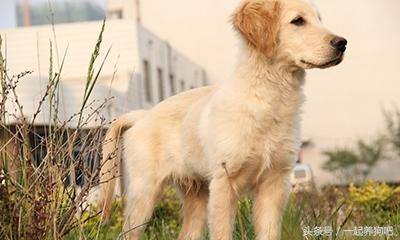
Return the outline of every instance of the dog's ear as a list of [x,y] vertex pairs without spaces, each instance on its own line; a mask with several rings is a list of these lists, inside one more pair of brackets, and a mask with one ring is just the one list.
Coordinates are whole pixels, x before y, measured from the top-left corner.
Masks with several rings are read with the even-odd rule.
[[232,18],[232,23],[235,30],[242,34],[249,44],[269,58],[273,57],[278,42],[279,24],[278,24],[280,12],[280,6],[278,2],[274,1],[264,1],[251,0],[245,2],[234,14]]

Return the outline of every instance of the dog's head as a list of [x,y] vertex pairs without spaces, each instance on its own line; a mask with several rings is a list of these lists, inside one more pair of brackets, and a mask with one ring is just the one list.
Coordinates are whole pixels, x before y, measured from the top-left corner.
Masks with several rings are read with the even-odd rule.
[[241,34],[250,47],[263,54],[272,61],[279,61],[287,65],[304,69],[315,68],[325,68],[339,64],[342,60],[346,47],[347,41],[343,38],[333,34],[322,25],[320,15],[314,6],[307,0],[245,0],[234,14],[232,20],[234,28]]

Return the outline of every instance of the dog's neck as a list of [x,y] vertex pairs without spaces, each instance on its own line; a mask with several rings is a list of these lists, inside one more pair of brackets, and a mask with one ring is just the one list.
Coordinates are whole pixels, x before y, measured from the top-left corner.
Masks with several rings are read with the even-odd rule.
[[240,55],[239,60],[233,79],[226,83],[223,89],[228,89],[233,100],[235,94],[239,100],[240,98],[241,104],[247,105],[247,109],[252,109],[257,112],[272,115],[276,115],[279,119],[279,115],[297,115],[300,111],[301,104],[303,103],[303,91],[302,87],[304,82],[305,71],[301,69],[297,69],[285,66],[278,62],[274,62],[269,59],[255,50],[248,47],[244,47]]
[[240,85],[245,89],[250,89],[257,92],[260,91],[278,90],[284,93],[287,92],[296,92],[301,91],[305,77],[305,72],[304,70],[282,64],[281,61],[274,61],[268,58],[264,55],[251,47],[243,47],[239,56],[239,61],[235,71],[234,84]]

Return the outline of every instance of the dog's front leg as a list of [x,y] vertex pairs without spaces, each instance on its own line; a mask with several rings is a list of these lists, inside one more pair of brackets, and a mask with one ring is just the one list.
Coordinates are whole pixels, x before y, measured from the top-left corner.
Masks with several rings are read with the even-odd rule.
[[281,223],[283,214],[291,188],[290,185],[290,174],[287,170],[279,172],[270,172],[271,175],[266,177],[258,186],[255,193],[255,199],[253,213],[255,229],[257,240],[276,240],[280,239]]
[[202,236],[204,226],[206,222],[207,218],[207,205],[209,197],[208,186],[201,186],[199,190],[193,189],[186,190],[186,189],[181,190],[183,197],[183,222],[180,234],[178,240],[200,240]]
[[210,240],[231,240],[235,218],[237,206],[237,201],[238,199],[237,194],[234,189],[230,178],[224,173],[216,177],[211,180],[210,186],[209,213],[209,222]]

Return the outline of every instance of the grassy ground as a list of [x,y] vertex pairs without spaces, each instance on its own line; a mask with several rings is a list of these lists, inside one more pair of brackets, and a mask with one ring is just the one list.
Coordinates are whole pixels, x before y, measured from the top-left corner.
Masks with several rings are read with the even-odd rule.
[[[346,189],[337,189],[332,187],[324,189],[318,194],[306,193],[298,193],[292,194],[283,218],[282,235],[283,240],[311,239],[315,240],[330,239],[346,240],[351,239],[399,239],[400,233],[399,191],[386,185],[370,182],[358,187],[350,187]],[[143,239],[148,240],[152,239],[157,240],[177,239],[181,222],[180,215],[180,203],[174,191],[169,189],[156,209],[152,219],[148,224]],[[72,232],[68,239],[80,239],[84,235],[89,239],[102,239],[109,240],[118,238],[121,231],[123,220],[121,199],[114,203],[113,219],[103,227],[98,224],[98,219],[94,219],[85,225],[83,230]],[[255,239],[251,218],[251,200],[241,199],[234,234],[234,240]],[[373,236],[373,228],[393,226],[393,234],[399,236]],[[356,227],[362,227],[362,231],[366,236],[356,236],[350,231]],[[363,191],[363,199],[356,194]],[[312,232],[305,236],[307,228]],[[330,236],[324,234],[328,233],[331,228],[332,232]],[[206,230],[203,239],[208,239]]]

